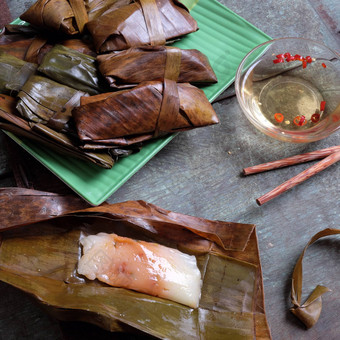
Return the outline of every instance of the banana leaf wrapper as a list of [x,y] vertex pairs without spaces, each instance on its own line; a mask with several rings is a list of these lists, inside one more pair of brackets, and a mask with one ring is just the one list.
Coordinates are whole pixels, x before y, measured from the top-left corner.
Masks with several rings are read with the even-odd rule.
[[26,62],[9,54],[0,51],[0,93],[6,94],[10,94],[14,95],[18,93],[27,81],[36,71],[37,65],[32,63]]
[[48,78],[37,75],[32,75],[18,94],[18,98],[17,109],[24,118],[33,122],[47,125],[57,131],[61,131],[68,128],[67,124],[72,117],[71,112],[72,108],[80,104],[80,98],[89,94],[82,91],[76,90],[68,86],[63,85]]
[[0,50],[26,61],[40,65],[41,62],[46,53],[47,53],[52,49],[54,45],[59,44],[93,57],[97,56],[92,41],[85,36],[81,38],[63,39],[49,35],[44,35],[40,32],[31,26],[19,25],[7,25],[4,30],[0,33]]
[[38,69],[38,71],[42,73],[57,82],[87,93],[91,95],[97,94],[101,92],[106,92],[109,88],[98,70],[96,60],[95,58],[66,47],[59,45],[55,45],[44,57]]
[[292,277],[291,292],[291,300],[293,307],[289,310],[299,319],[303,322],[307,329],[313,327],[319,319],[321,313],[322,307],[322,299],[321,297],[324,293],[332,291],[330,289],[322,285],[318,285],[312,292],[303,304],[301,301],[302,295],[303,269],[302,264],[303,258],[308,247],[319,239],[323,237],[336,235],[340,234],[340,229],[328,228],[317,233],[312,237],[303,250],[295,266]]
[[[0,248],[0,279],[34,296],[53,316],[63,320],[78,320],[92,323],[111,331],[123,331],[126,325],[159,338],[183,339],[270,339],[270,333],[267,325],[264,309],[262,279],[255,225],[206,220],[169,211],[143,201],[130,201],[116,204],[84,209],[65,213],[61,212],[57,218],[50,215],[53,206],[46,204],[47,209],[45,219],[40,215],[35,219],[41,222],[29,224],[29,228],[7,224],[7,231],[2,233],[2,242]],[[76,269],[81,249],[78,241],[82,234],[95,234],[99,232],[114,232],[120,235],[162,244],[196,256],[203,281],[202,294],[199,307],[195,309],[167,300],[151,296],[130,290],[108,286],[98,281],[90,281],[78,275]],[[35,211],[51,198],[43,194],[34,196],[33,212],[30,205],[20,204],[20,212],[23,219],[31,221]],[[1,209],[1,220],[6,222],[8,213]],[[0,205],[5,205],[7,196],[5,196]],[[10,197],[12,205],[16,198]]]
[[186,83],[178,83],[167,79],[163,82],[145,82],[134,88],[117,92],[82,98],[81,105],[73,109],[72,112],[79,138],[84,141],[106,143],[121,144],[138,141],[139,142],[171,133],[219,123],[218,118],[212,106],[201,89]]
[[99,17],[103,14],[108,11],[112,11],[129,4],[131,3],[131,0],[85,0],[85,5],[88,17],[88,20],[91,21]]
[[29,122],[22,118],[20,116],[16,109],[17,104],[16,99],[5,95],[0,95],[0,128],[14,134],[34,141],[55,151],[68,156],[88,161],[107,169],[112,168],[114,161],[111,155],[106,151],[87,151],[80,148],[76,140],[70,136],[56,131],[43,124]]
[[171,41],[187,34],[194,32],[198,29],[196,20],[190,14],[186,7],[177,0],[139,0],[112,11],[108,11],[96,19],[88,22],[86,26],[93,38],[97,53],[123,50],[132,47],[148,45],[164,45],[167,41]]
[[27,22],[41,30],[47,30],[55,34],[66,35],[75,35],[83,32],[85,24],[88,20],[88,18],[84,2],[83,0],[38,0],[26,11],[19,18]]
[[[144,46],[113,53],[100,55],[97,56],[98,66],[101,73],[106,79],[112,88],[119,88],[130,87],[145,81],[150,81],[155,80],[160,81],[164,80],[165,69],[166,67],[167,54],[170,48],[165,46]],[[180,82],[186,82],[194,84],[201,84],[216,83],[217,79],[207,57],[199,51],[194,49],[187,50],[171,47],[171,49],[176,49],[181,53],[180,61],[180,70],[177,81]]]

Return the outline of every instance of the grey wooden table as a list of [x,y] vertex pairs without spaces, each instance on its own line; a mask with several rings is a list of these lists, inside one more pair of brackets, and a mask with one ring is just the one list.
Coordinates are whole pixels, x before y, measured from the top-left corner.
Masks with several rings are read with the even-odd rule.
[[[222,220],[256,224],[262,263],[267,316],[273,339],[323,339],[334,340],[340,338],[340,247],[339,238],[327,238],[310,247],[304,262],[304,292],[309,294],[318,283],[333,289],[331,293],[325,294],[322,314],[315,327],[307,331],[288,310],[290,306],[290,279],[295,263],[303,248],[313,234],[324,228],[340,228],[340,165],[333,166],[261,207],[257,206],[255,199],[287,179],[292,177],[310,165],[304,164],[244,178],[240,173],[244,167],[297,154],[340,144],[339,132],[323,140],[309,144],[289,144],[273,140],[257,131],[244,117],[235,97],[213,104],[222,122],[215,126],[181,133],[113,195],[107,201],[111,203],[139,199],[156,204],[166,209],[210,219]],[[340,52],[340,2],[336,0],[291,0],[281,1],[269,0],[257,1],[245,0],[241,1],[221,0],[222,3],[272,37],[299,36],[320,41]],[[97,329],[91,331],[83,325],[73,329],[69,324],[62,324],[62,333],[59,323],[48,318],[27,296],[7,285],[0,283],[0,339],[49,339],[76,338],[86,334],[99,334],[104,338],[113,338],[108,334]],[[17,17],[32,4],[32,0],[1,0],[0,24],[4,24]],[[4,134],[0,133],[0,186],[10,186],[14,184],[3,143]]]

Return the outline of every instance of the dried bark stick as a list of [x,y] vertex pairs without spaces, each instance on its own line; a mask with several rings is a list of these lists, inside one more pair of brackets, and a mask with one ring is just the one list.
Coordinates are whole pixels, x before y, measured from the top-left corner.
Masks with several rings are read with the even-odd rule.
[[256,198],[257,205],[262,205],[272,199],[276,197],[282,193],[301,183],[324,169],[340,160],[340,151],[333,153],[316,164],[309,168],[292,178],[288,180],[269,192],[257,199]]
[[340,151],[340,145],[327,148],[306,153],[274,161],[257,165],[243,169],[243,175],[249,175],[267,171],[275,169],[289,166],[306,162],[326,157],[336,152]]

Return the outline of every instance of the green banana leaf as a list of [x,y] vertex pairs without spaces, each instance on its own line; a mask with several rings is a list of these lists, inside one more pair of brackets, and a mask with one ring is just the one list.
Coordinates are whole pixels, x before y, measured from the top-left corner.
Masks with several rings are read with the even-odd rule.
[[61,45],[55,45],[44,57],[38,69],[42,73],[55,81],[81,91],[87,92],[92,95],[102,92],[106,92],[109,88],[97,68],[97,64],[95,58],[72,49]]
[[23,86],[31,75],[34,74],[38,66],[32,63],[26,62],[12,55],[5,53],[7,52],[0,51],[0,93],[7,94],[15,94],[20,91]]
[[[52,215],[53,204],[44,204],[51,201],[51,197],[43,193],[37,194],[33,192],[34,204],[25,205],[21,199],[20,216],[30,222],[29,228],[23,227],[19,228],[20,222],[17,218],[14,224],[8,223],[7,230],[2,233],[3,238],[0,248],[0,279],[34,296],[54,316],[63,320],[79,320],[93,323],[111,331],[122,331],[128,326],[159,338],[184,339],[271,339],[264,312],[262,280],[255,226],[251,225],[207,220],[172,212],[142,201],[132,201],[110,205],[109,204],[66,213],[62,208],[54,219]],[[91,282],[78,274],[76,268],[81,251],[79,239],[84,234],[95,234],[99,232],[112,232],[131,238],[154,242],[178,249],[183,252],[196,256],[203,281],[202,291],[199,307],[195,309],[164,299],[151,296],[127,289],[111,287],[96,280]],[[8,210],[3,209],[10,199],[15,211],[15,196],[0,192],[0,214],[1,220],[7,221]],[[33,222],[32,217],[41,206],[46,206],[45,216],[39,215]],[[21,193],[17,193],[19,202]],[[30,195],[26,189],[25,195]]]
[[23,117],[36,123],[46,124],[58,130],[62,130],[71,118],[71,112],[72,108],[79,105],[80,101],[80,97],[88,95],[86,93],[58,83],[48,78],[37,75],[32,75],[18,94],[19,101],[18,99],[17,109]]
[[92,162],[105,168],[112,168],[114,161],[111,155],[105,150],[85,150],[79,147],[78,141],[71,136],[54,130],[45,125],[38,123],[27,122],[26,120],[20,117],[15,108],[16,104],[16,100],[12,97],[4,95],[0,95],[0,128],[7,131],[26,138],[37,141],[40,145],[44,145],[60,153]]

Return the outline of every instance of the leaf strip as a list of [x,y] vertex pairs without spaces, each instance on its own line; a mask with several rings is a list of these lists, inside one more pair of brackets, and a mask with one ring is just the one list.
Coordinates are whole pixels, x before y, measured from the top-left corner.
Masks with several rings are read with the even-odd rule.
[[340,234],[340,229],[334,229],[328,228],[319,232],[312,237],[305,247],[296,264],[294,269],[292,278],[291,297],[291,301],[294,306],[290,309],[293,314],[297,317],[305,324],[307,328],[311,328],[317,321],[319,317],[321,312],[322,306],[321,296],[325,293],[331,291],[330,289],[324,286],[318,285],[313,291],[305,302],[305,303],[301,305],[302,286],[303,273],[302,272],[302,261],[305,253],[308,247],[320,238],[327,236],[333,235]]
[[151,45],[164,45],[166,41],[165,35],[162,24],[158,7],[155,0],[139,0],[142,10],[145,21],[149,36]]
[[75,19],[78,27],[79,33],[82,33],[84,29],[85,25],[88,21],[88,17],[87,12],[85,6],[85,4],[83,0],[69,0],[70,5],[74,13]]

